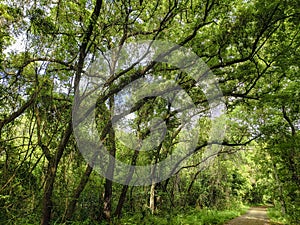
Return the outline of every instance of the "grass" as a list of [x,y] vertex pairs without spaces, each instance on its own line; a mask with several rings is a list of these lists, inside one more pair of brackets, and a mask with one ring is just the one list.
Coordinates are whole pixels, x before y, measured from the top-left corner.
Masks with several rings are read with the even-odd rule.
[[219,225],[223,224],[227,221],[239,216],[247,211],[248,207],[244,207],[237,208],[233,210],[227,210],[221,211],[205,209],[197,210],[198,209],[180,210],[176,210],[171,213],[159,215],[149,215],[142,217],[137,214],[131,216],[127,216],[114,224],[135,225],[146,225],[150,224],[167,225],[171,224],[174,225]]
[[[247,211],[249,207],[242,206],[238,206],[231,210],[225,210],[221,211],[208,209],[182,208],[170,209],[173,210],[169,212],[165,211],[162,211],[154,215],[148,214],[137,213],[125,215],[121,219],[117,220],[117,219],[110,223],[112,225],[171,225],[169,224],[176,225],[222,225],[227,221],[239,216]],[[104,221],[100,222],[88,219],[84,221],[74,221],[67,224],[73,225],[104,225],[108,224]],[[32,218],[31,217],[32,221],[28,219],[24,218],[19,218],[21,219],[10,224],[38,224],[40,223]],[[52,225],[61,224],[58,222],[53,222]]]
[[283,215],[282,217],[281,211],[276,208],[273,207],[271,208],[272,207],[268,208],[267,214],[272,224],[280,224],[284,225],[289,224],[287,220]]

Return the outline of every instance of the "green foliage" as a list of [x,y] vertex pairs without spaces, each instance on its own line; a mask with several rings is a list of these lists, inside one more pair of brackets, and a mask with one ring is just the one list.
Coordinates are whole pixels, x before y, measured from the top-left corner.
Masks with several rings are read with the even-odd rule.
[[[198,210],[193,209],[189,208],[185,209],[174,209],[170,212],[166,214],[158,215],[148,215],[144,216],[140,215],[126,216],[120,221],[121,224],[137,224],[135,225],[142,224],[157,224],[161,225],[166,224],[183,225],[187,224],[192,225],[209,225],[218,224],[220,225],[227,221],[240,215],[244,213],[247,209],[247,207],[238,207],[231,210],[219,211],[206,209]],[[120,223],[117,220],[116,224]]]
[[[178,173],[153,187],[129,187],[123,202],[123,218],[110,220],[123,224],[219,224],[240,214],[240,203],[261,204],[273,204],[276,208],[268,210],[271,217],[289,223],[299,223],[300,213],[300,159],[299,150],[300,146],[299,123],[300,110],[299,35],[299,0],[275,0],[260,1],[227,0],[145,1],[140,0],[124,1],[89,1],[85,0],[31,1],[4,0],[0,4],[0,184],[0,224],[39,224],[46,211],[50,208],[50,218],[45,224],[62,224],[70,204],[75,198],[76,204],[69,222],[75,224],[105,224],[102,214],[104,206],[105,179],[94,173],[86,173],[87,165],[77,148],[75,139],[69,126],[72,121],[72,105],[79,81],[89,74],[88,68],[98,57],[116,47],[122,51],[124,44],[146,40],[161,40],[183,45],[196,53],[212,70],[219,82],[227,107],[227,131],[219,153],[212,163],[200,162],[210,146],[206,146],[212,124],[208,102],[204,93],[191,76],[165,63],[157,63],[149,68],[142,64],[130,67],[131,59],[121,59],[118,64],[127,64],[114,71],[115,56],[110,59],[110,71],[106,75],[109,81],[100,91],[96,107],[96,127],[100,135],[110,122],[113,108],[118,106],[118,100],[110,108],[108,100],[119,94],[119,89],[140,78],[163,78],[169,81],[156,86],[151,86],[143,92],[149,94],[158,88],[164,89],[172,80],[184,90],[199,109],[199,131],[198,148]],[[104,142],[110,147],[116,144],[116,158],[127,164],[145,165],[162,161],[171,155],[175,148],[181,144],[176,132],[182,128],[179,114],[161,97],[141,99],[139,107],[132,112],[133,120],[124,124],[132,131],[132,136],[116,131],[116,139]],[[137,142],[132,137],[146,139],[149,135],[150,122],[157,117],[161,117],[166,121],[167,131],[162,144],[139,153],[134,163],[132,159]],[[125,186],[112,184],[112,196],[109,196],[112,215],[120,199]],[[154,195],[155,209],[149,209],[149,199],[151,190]],[[107,72],[97,67],[94,75],[102,75]],[[180,98],[178,102],[184,104],[188,99]],[[140,96],[133,96],[131,100],[135,102]],[[127,136],[122,140],[118,140],[118,136]],[[21,42],[23,47],[12,45]],[[132,145],[125,145],[131,141]]]
[[288,224],[288,222],[287,218],[284,217],[286,216],[283,216],[280,209],[278,208],[268,208],[268,212],[267,212],[269,219],[270,217],[271,222],[283,224]]

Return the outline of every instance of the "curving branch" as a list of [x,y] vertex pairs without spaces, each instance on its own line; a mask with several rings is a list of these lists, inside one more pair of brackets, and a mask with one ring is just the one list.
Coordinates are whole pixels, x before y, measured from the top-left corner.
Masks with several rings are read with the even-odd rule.
[[284,119],[287,121],[291,129],[292,135],[293,136],[297,135],[296,134],[296,130],[291,120],[287,114],[286,110],[284,105],[282,105],[282,111]]
[[7,124],[12,122],[13,121],[25,112],[25,110],[33,104],[37,96],[38,92],[38,91],[34,93],[29,100],[24,103],[18,110],[14,112],[9,116],[0,121],[0,135],[1,137],[1,132],[3,127]]

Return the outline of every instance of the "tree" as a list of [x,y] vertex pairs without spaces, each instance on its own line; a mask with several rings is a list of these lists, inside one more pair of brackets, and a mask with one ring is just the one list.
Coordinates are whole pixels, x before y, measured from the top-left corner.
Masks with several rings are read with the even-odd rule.
[[[299,31],[299,2],[290,0],[278,1],[221,1],[217,0],[125,1],[80,0],[72,1],[62,0],[58,1],[35,1],[31,2],[5,1],[0,4],[0,61],[0,102],[2,107],[0,111],[0,164],[1,168],[0,199],[2,220],[7,221],[30,211],[41,217],[41,224],[49,224],[54,220],[66,222],[73,219],[84,219],[77,214],[86,207],[83,196],[92,196],[90,184],[95,182],[100,201],[95,205],[102,210],[93,212],[93,218],[110,220],[114,216],[120,217],[122,212],[132,210],[133,203],[153,212],[183,204],[224,208],[229,206],[229,199],[244,200],[250,188],[246,172],[236,171],[230,160],[243,154],[238,151],[247,149],[248,144],[255,140],[258,154],[268,157],[260,162],[272,175],[256,171],[277,188],[273,198],[279,198],[285,211],[295,220],[299,214],[297,210],[299,195],[299,155],[297,150],[299,143],[299,105],[297,101],[299,85]],[[197,107],[199,137],[195,150],[187,156],[186,164],[172,177],[157,184],[154,179],[150,187],[129,188],[128,184],[118,185],[107,179],[97,178],[92,175],[93,165],[87,164],[78,150],[73,132],[72,112],[84,104],[82,100],[94,93],[81,93],[80,85],[89,74],[89,69],[102,55],[111,57],[106,59],[111,66],[106,78],[104,88],[100,90],[97,100],[97,126],[100,139],[114,157],[133,165],[142,165],[160,162],[167,158],[182,141],[178,134],[181,130],[180,114],[165,99],[156,96],[139,99],[128,114],[120,115],[117,121],[130,114],[134,114],[134,121],[127,126],[136,131],[133,136],[146,140],[151,134],[149,125],[159,115],[167,128],[164,141],[144,153],[134,146],[125,146],[112,123],[114,110],[120,103],[117,95],[128,85],[142,78],[171,80],[185,92]],[[209,131],[212,125],[208,101],[203,91],[189,74],[165,62],[177,48],[169,49],[165,45],[160,48],[167,50],[158,56],[159,60],[136,64],[128,59],[119,58],[127,44],[147,40],[168,41],[190,49],[205,62],[216,76],[224,96],[228,112],[228,131],[223,141],[214,142],[209,139]],[[223,145],[218,152],[205,158],[206,149],[218,145]],[[115,163],[111,161],[106,168],[111,177],[117,176]],[[216,156],[217,169],[208,166],[198,167]],[[135,170],[130,170],[126,176],[127,181],[132,181]],[[187,99],[179,99],[183,105]],[[175,171],[181,161],[174,165]],[[29,200],[21,202],[18,197]],[[20,47],[14,43],[23,42]],[[108,55],[115,50],[116,55]],[[117,65],[123,63],[123,68]]]

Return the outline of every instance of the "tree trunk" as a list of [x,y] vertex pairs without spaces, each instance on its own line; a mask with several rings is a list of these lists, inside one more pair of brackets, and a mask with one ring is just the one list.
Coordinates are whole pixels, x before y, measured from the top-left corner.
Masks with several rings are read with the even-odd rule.
[[[105,220],[110,221],[111,217],[111,210],[112,192],[112,186],[113,182],[109,179],[106,178],[104,189],[103,206],[103,210],[102,215]],[[109,177],[113,177],[115,164],[113,160],[111,160],[107,169],[107,176]],[[110,153],[114,158],[115,156],[115,147],[113,151],[110,151]]]
[[121,216],[122,212],[122,208],[126,199],[127,189],[128,191],[128,185],[124,185],[122,189],[121,195],[120,195],[117,207],[114,213],[114,215],[118,217],[119,219]]
[[129,195],[130,203],[130,207],[131,211],[135,211],[135,202],[133,198],[133,190],[135,186],[132,186],[130,192],[130,197]]
[[[122,208],[126,199],[127,189],[128,191],[128,185],[126,185],[124,185],[122,189],[121,195],[120,195],[117,207],[114,213],[114,215],[120,218],[122,213]],[[135,150],[134,154],[133,155],[131,165],[134,166],[136,165],[137,158],[139,153],[139,150]],[[133,168],[135,167],[131,167],[127,178],[126,181],[127,184],[131,181],[133,174],[134,170]]]
[[157,164],[159,159],[160,153],[162,146],[162,144],[161,143],[158,147],[155,157],[154,166],[152,172],[152,182],[150,190],[150,193],[149,206],[152,214],[154,214],[155,208],[155,189],[157,180],[156,173],[156,164]]
[[82,177],[80,182],[73,194],[71,198],[71,200],[67,207],[66,212],[62,221],[63,223],[69,220],[71,220],[75,211],[76,206],[77,202],[89,179],[89,177],[93,169],[90,165],[88,165],[83,176]]
[[53,189],[56,173],[57,168],[56,167],[52,161],[49,161],[48,164],[47,173],[46,177],[45,188],[42,203],[43,210],[42,208],[42,214],[41,225],[48,225],[50,224],[52,208],[53,207],[52,198]]
[[112,191],[112,181],[111,181],[108,179],[106,179],[105,186],[104,198],[103,207],[103,211],[102,213],[104,218],[108,221],[110,220],[111,216],[111,207]]
[[60,142],[56,152],[56,155],[48,159],[48,165],[46,177],[44,193],[42,203],[43,207],[41,223],[43,225],[48,225],[50,224],[52,208],[53,207],[52,198],[53,188],[55,180],[58,165],[63,154],[65,147],[66,147],[70,137],[72,133],[72,121],[69,121],[69,123],[66,129],[63,137]]
[[150,195],[149,206],[152,214],[154,214],[155,208],[155,189],[156,185],[155,182],[153,182],[150,189]]
[[[72,119],[70,118],[68,125],[60,142],[57,150],[53,159],[55,160],[49,160],[45,185],[45,189],[43,199],[43,210],[41,222],[42,225],[48,225],[50,224],[52,208],[52,199],[53,188],[55,180],[56,172],[59,162],[63,154],[65,148],[67,144],[72,133]],[[92,35],[94,27],[96,23],[99,16],[102,5],[102,0],[97,0],[92,14],[89,22],[87,31],[84,36],[82,43],[79,50],[79,57],[77,65],[77,69],[75,74],[74,89],[74,93],[76,93],[79,86],[79,84],[84,65],[85,57],[86,57],[88,44]]]
[[107,168],[106,175],[106,180],[104,189],[105,189],[104,193],[103,206],[103,210],[102,214],[104,218],[108,221],[110,221],[111,215],[111,211],[112,191],[112,184],[113,184],[112,180],[111,180],[107,178],[111,178],[114,176],[115,162],[116,149],[115,136],[115,132],[112,125],[111,120],[113,116],[114,110],[114,96],[113,96],[109,98],[110,116],[109,120],[111,121],[107,121],[105,122],[110,123],[110,127],[108,137],[108,150],[110,154],[113,158],[110,158],[109,164]]

